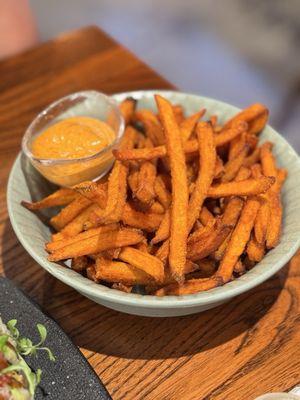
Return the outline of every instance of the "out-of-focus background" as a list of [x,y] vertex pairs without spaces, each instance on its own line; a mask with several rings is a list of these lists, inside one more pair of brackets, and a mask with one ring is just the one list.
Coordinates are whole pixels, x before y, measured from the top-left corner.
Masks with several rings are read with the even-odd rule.
[[130,49],[180,89],[223,100],[241,107],[257,101],[265,103],[271,109],[271,122],[300,152],[300,50],[300,0],[294,0],[112,0],[31,0],[30,5],[37,24],[39,40],[44,41],[64,31],[75,29],[82,26],[96,24]]

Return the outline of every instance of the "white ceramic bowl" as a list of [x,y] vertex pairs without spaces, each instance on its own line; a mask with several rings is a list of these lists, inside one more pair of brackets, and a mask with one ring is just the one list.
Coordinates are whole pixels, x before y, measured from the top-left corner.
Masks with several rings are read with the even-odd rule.
[[[146,316],[158,316],[163,317],[185,315],[200,312],[214,307],[258,285],[263,282],[274,274],[287,263],[299,247],[300,239],[300,160],[296,153],[283,137],[276,132],[268,125],[260,136],[261,142],[269,140],[275,143],[274,150],[279,166],[286,168],[289,174],[283,189],[282,198],[284,207],[283,230],[280,244],[266,255],[263,260],[243,276],[223,286],[201,293],[176,297],[172,296],[160,297],[124,293],[95,283],[83,277],[63,264],[49,262],[44,247],[45,242],[50,239],[50,230],[37,216],[20,205],[21,200],[29,200],[40,198],[51,192],[51,187],[26,161],[20,154],[17,158],[10,174],[7,196],[9,216],[14,230],[21,243],[33,258],[48,272],[63,282],[97,303],[122,312]],[[184,105],[187,114],[197,111],[204,106],[207,110],[207,115],[217,114],[222,122],[235,114],[239,111],[236,107],[211,99],[184,93],[156,90],[158,91],[142,91],[130,92],[114,95],[115,99],[119,101],[130,95],[138,100],[138,107],[155,109],[153,94],[160,93],[172,102]]]

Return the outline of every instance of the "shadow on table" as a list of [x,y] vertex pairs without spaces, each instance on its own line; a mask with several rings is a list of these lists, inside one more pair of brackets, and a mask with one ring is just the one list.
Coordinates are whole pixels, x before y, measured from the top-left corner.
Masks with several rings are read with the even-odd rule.
[[72,289],[51,276],[38,266],[19,244],[8,221],[3,235],[2,256],[5,275],[12,280],[40,304],[43,309],[54,318],[71,337],[76,345],[84,349],[102,354],[130,359],[155,359],[176,358],[181,356],[190,355],[211,349],[242,335],[238,352],[247,345],[247,338],[255,327],[274,304],[284,285],[289,269],[288,265],[272,278],[263,284],[223,305],[202,313],[183,317],[163,318],[149,318],[129,315],[110,310],[85,298]]

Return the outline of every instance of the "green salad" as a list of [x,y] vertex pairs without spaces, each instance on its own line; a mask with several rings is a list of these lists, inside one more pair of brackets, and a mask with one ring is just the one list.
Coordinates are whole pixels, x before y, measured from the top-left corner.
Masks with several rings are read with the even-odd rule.
[[50,349],[43,346],[47,336],[47,331],[45,326],[41,324],[37,324],[37,328],[40,338],[39,342],[35,344],[28,338],[21,336],[19,331],[16,326],[18,320],[11,320],[5,325],[0,317],[0,400],[31,400],[34,398],[35,390],[41,379],[41,369],[33,372],[22,356],[35,356],[40,351],[46,351],[50,360],[55,361],[55,358]]

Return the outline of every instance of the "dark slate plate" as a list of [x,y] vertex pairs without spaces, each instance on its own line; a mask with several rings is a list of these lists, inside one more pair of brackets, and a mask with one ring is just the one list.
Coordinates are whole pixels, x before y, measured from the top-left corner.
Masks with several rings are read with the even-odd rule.
[[33,370],[40,368],[42,369],[42,381],[36,393],[35,399],[40,400],[44,399],[51,400],[107,400],[111,398],[103,385],[86,360],[82,355],[76,346],[72,343],[68,337],[54,321],[43,313],[40,308],[21,291],[14,286],[8,279],[0,277],[0,316],[5,323],[11,319],[18,319],[18,327],[22,335],[33,339],[35,344],[38,340],[38,335],[36,331],[36,324],[41,323],[46,326],[48,333],[45,345],[51,348],[56,357],[56,362],[51,362],[44,353],[39,353],[38,357],[31,357],[26,360]]

